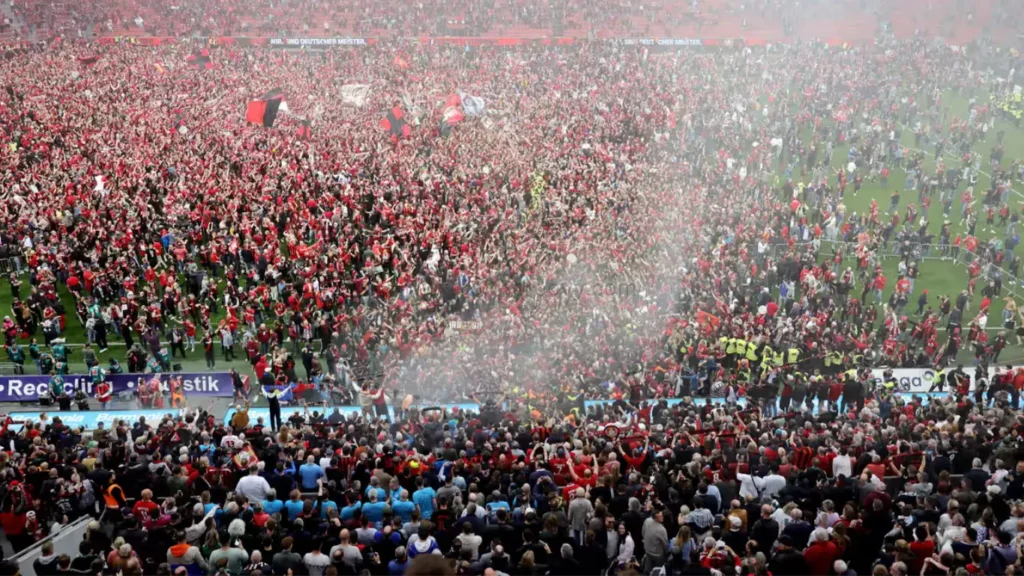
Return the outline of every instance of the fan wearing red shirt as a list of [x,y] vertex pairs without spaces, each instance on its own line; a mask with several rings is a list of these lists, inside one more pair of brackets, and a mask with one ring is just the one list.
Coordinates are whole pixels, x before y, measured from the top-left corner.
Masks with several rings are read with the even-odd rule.
[[799,445],[793,450],[791,458],[794,466],[795,466],[800,470],[805,470],[811,466],[814,454],[813,450],[807,446]]
[[[568,469],[573,481],[574,485],[588,489],[594,488],[596,486],[598,475],[598,466],[596,458],[592,458],[593,462],[593,468],[584,468],[582,475],[578,474],[576,470],[577,466],[569,467]],[[568,501],[567,496],[565,501]]]
[[622,456],[627,466],[627,470],[632,469],[640,471],[643,463],[646,458],[647,451],[649,446],[649,439],[647,439],[643,448],[637,456],[630,455],[627,451],[623,449],[621,444],[617,444],[617,448]]
[[883,292],[886,286],[887,282],[885,275],[879,272],[876,276],[873,282],[873,287],[876,292],[876,297],[879,302],[883,301]]
[[567,477],[571,468],[568,464],[568,460],[565,454],[564,448],[560,447],[556,455],[548,460],[548,467],[554,476],[556,485],[565,485],[567,482]]
[[984,574],[985,572],[984,567],[986,555],[986,549],[980,546],[971,550],[970,557],[971,555],[971,561],[965,568],[969,574]]
[[149,518],[151,511],[160,507],[152,500],[153,494],[151,490],[147,489],[142,491],[140,499],[134,504],[132,511],[133,515],[141,521]]
[[920,574],[923,566],[925,558],[930,558],[935,551],[935,543],[929,536],[927,524],[920,524],[914,529],[916,540],[909,545],[911,551],[915,557],[907,561],[909,573],[913,574]]
[[818,456],[817,456],[819,467],[826,471],[827,475],[831,475],[833,461],[836,457],[837,453],[825,450],[822,446],[818,451]]

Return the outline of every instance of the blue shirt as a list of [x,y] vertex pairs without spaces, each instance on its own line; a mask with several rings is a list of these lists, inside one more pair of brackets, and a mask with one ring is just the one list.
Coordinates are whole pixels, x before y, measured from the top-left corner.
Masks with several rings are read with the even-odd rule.
[[326,519],[328,510],[333,509],[338,510],[337,504],[333,501],[329,500],[321,500],[320,505],[320,513],[321,519]]
[[436,493],[434,489],[428,486],[414,492],[412,499],[415,504],[420,507],[421,518],[428,521],[431,517],[434,510],[433,501],[436,496]]
[[365,496],[369,501],[370,495],[374,490],[377,492],[378,500],[380,502],[385,502],[387,498],[385,489],[379,487],[375,488],[371,486],[368,486],[365,491]]
[[303,500],[294,501],[290,500],[286,502],[285,501],[284,506],[287,511],[289,520],[294,520],[302,512],[303,508]]
[[349,506],[343,507],[340,511],[340,519],[344,521],[352,518],[355,511],[361,509],[361,502],[357,502]]
[[411,520],[411,516],[415,509],[415,505],[414,502],[408,500],[404,501],[399,500],[393,501],[391,505],[393,514],[401,518],[403,523],[410,522]]
[[261,504],[265,513],[272,515],[281,511],[284,507],[284,503],[280,500],[263,500]]
[[362,511],[363,517],[370,521],[376,528],[381,528],[385,504],[382,502],[377,502],[375,503],[372,502],[363,504]]
[[390,576],[400,576],[404,574],[405,569],[408,564],[408,560],[400,563],[396,560],[393,560],[388,563],[388,572]]
[[486,508],[490,514],[496,514],[498,509],[510,510],[510,507],[508,503],[504,501],[494,501],[486,504]]
[[322,469],[317,465],[308,463],[301,466],[299,470],[299,474],[301,478],[301,485],[304,490],[312,490],[317,488],[317,480],[321,478],[325,475]]

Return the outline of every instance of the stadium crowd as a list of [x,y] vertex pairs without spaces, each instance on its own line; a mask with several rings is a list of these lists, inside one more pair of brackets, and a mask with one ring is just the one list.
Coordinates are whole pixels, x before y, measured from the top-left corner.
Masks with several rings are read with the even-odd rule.
[[[540,3],[497,1],[483,3],[458,0],[434,0],[385,6],[373,2],[357,1],[342,4],[308,0],[205,3],[197,0],[184,0],[168,5],[127,0],[37,2],[14,0],[11,13],[31,31],[49,33],[41,37],[98,37],[108,35],[160,36],[221,36],[318,37],[343,36],[366,37],[485,36],[519,35],[528,30],[531,36],[558,36],[605,37],[609,35],[649,37],[658,33],[684,37],[723,18],[739,26],[743,19],[755,16],[781,33],[781,21],[775,13],[798,13],[790,3],[768,1],[756,7],[729,0],[698,2],[676,0],[650,5],[590,0],[563,0]],[[814,5],[815,12],[824,12],[822,5]]]
[[[244,353],[261,383],[317,382],[351,402],[363,397],[378,407],[355,418],[312,412],[285,423],[252,421],[243,407],[227,424],[205,411],[84,434],[55,420],[3,427],[0,503],[4,532],[17,551],[82,515],[104,510],[74,558],[43,549],[35,573],[277,574],[420,573],[596,574],[600,572],[794,574],[1018,573],[1024,467],[1020,458],[1019,374],[949,371],[952,396],[907,399],[892,395],[863,367],[957,364],[970,345],[979,366],[993,366],[1018,333],[1011,299],[991,341],[985,312],[1004,295],[1003,271],[1016,272],[1019,216],[1008,196],[1020,173],[997,153],[1006,121],[978,102],[966,110],[943,110],[943,93],[992,82],[994,74],[946,45],[885,39],[876,47],[840,51],[816,44],[671,52],[607,43],[504,49],[390,43],[325,51],[210,48],[210,67],[186,61],[199,47],[59,44],[14,55],[0,65],[0,124],[11,139],[0,153],[3,244],[21,247],[10,287],[14,304],[3,328],[10,361],[60,371],[67,323],[80,322],[99,350],[120,337],[142,366],[166,371],[169,355],[203,353],[210,368]],[[935,297],[914,281],[928,249],[947,252],[972,271],[964,293]],[[910,171],[885,210],[848,215],[842,200],[868,180],[886,181],[891,166]],[[982,214],[1001,218],[1006,237],[984,244],[915,212],[925,202],[939,202],[970,231]],[[244,124],[244,104],[278,88],[287,104],[272,128]],[[408,395],[426,403],[483,397],[480,413],[406,410]],[[982,163],[970,150],[991,141],[992,190],[972,190]],[[879,264],[897,246],[900,277],[886,278]],[[852,142],[846,168],[832,171],[832,149]],[[922,154],[959,156],[927,174]],[[369,85],[366,103],[340,96],[354,83]],[[468,114],[466,94],[483,99],[487,114]],[[688,400],[715,391],[728,407]],[[915,130],[915,150],[900,144],[903,130]],[[887,281],[898,289],[883,301]]]

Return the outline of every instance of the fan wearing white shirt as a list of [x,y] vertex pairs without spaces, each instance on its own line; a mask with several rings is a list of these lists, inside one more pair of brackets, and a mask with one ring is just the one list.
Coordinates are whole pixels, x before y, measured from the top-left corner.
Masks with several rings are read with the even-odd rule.
[[249,474],[239,480],[236,488],[236,492],[246,497],[248,501],[257,503],[263,501],[271,490],[269,483],[263,477],[259,476],[259,464],[254,464],[249,466]]
[[771,471],[773,472],[763,478],[763,496],[774,496],[782,490],[787,484],[786,478],[780,475],[777,470]]
[[837,455],[832,462],[832,476],[835,478],[841,474],[848,478],[852,475],[852,461],[845,447],[840,447]]
[[764,489],[764,479],[749,474],[737,473],[736,477],[740,484],[739,489],[739,494],[741,498],[759,499],[761,493]]

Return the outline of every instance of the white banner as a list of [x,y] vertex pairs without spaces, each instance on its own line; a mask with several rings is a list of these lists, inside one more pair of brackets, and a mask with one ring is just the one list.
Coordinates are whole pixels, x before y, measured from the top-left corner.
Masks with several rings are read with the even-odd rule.
[[696,38],[627,38],[620,41],[623,45],[639,45],[662,46],[703,46],[702,39]]
[[340,91],[342,103],[349,106],[362,107],[367,103],[370,95],[370,86],[366,84],[347,84],[342,86]]
[[268,42],[273,45],[308,46],[333,46],[356,45],[367,45],[367,39],[357,38],[273,38]]

